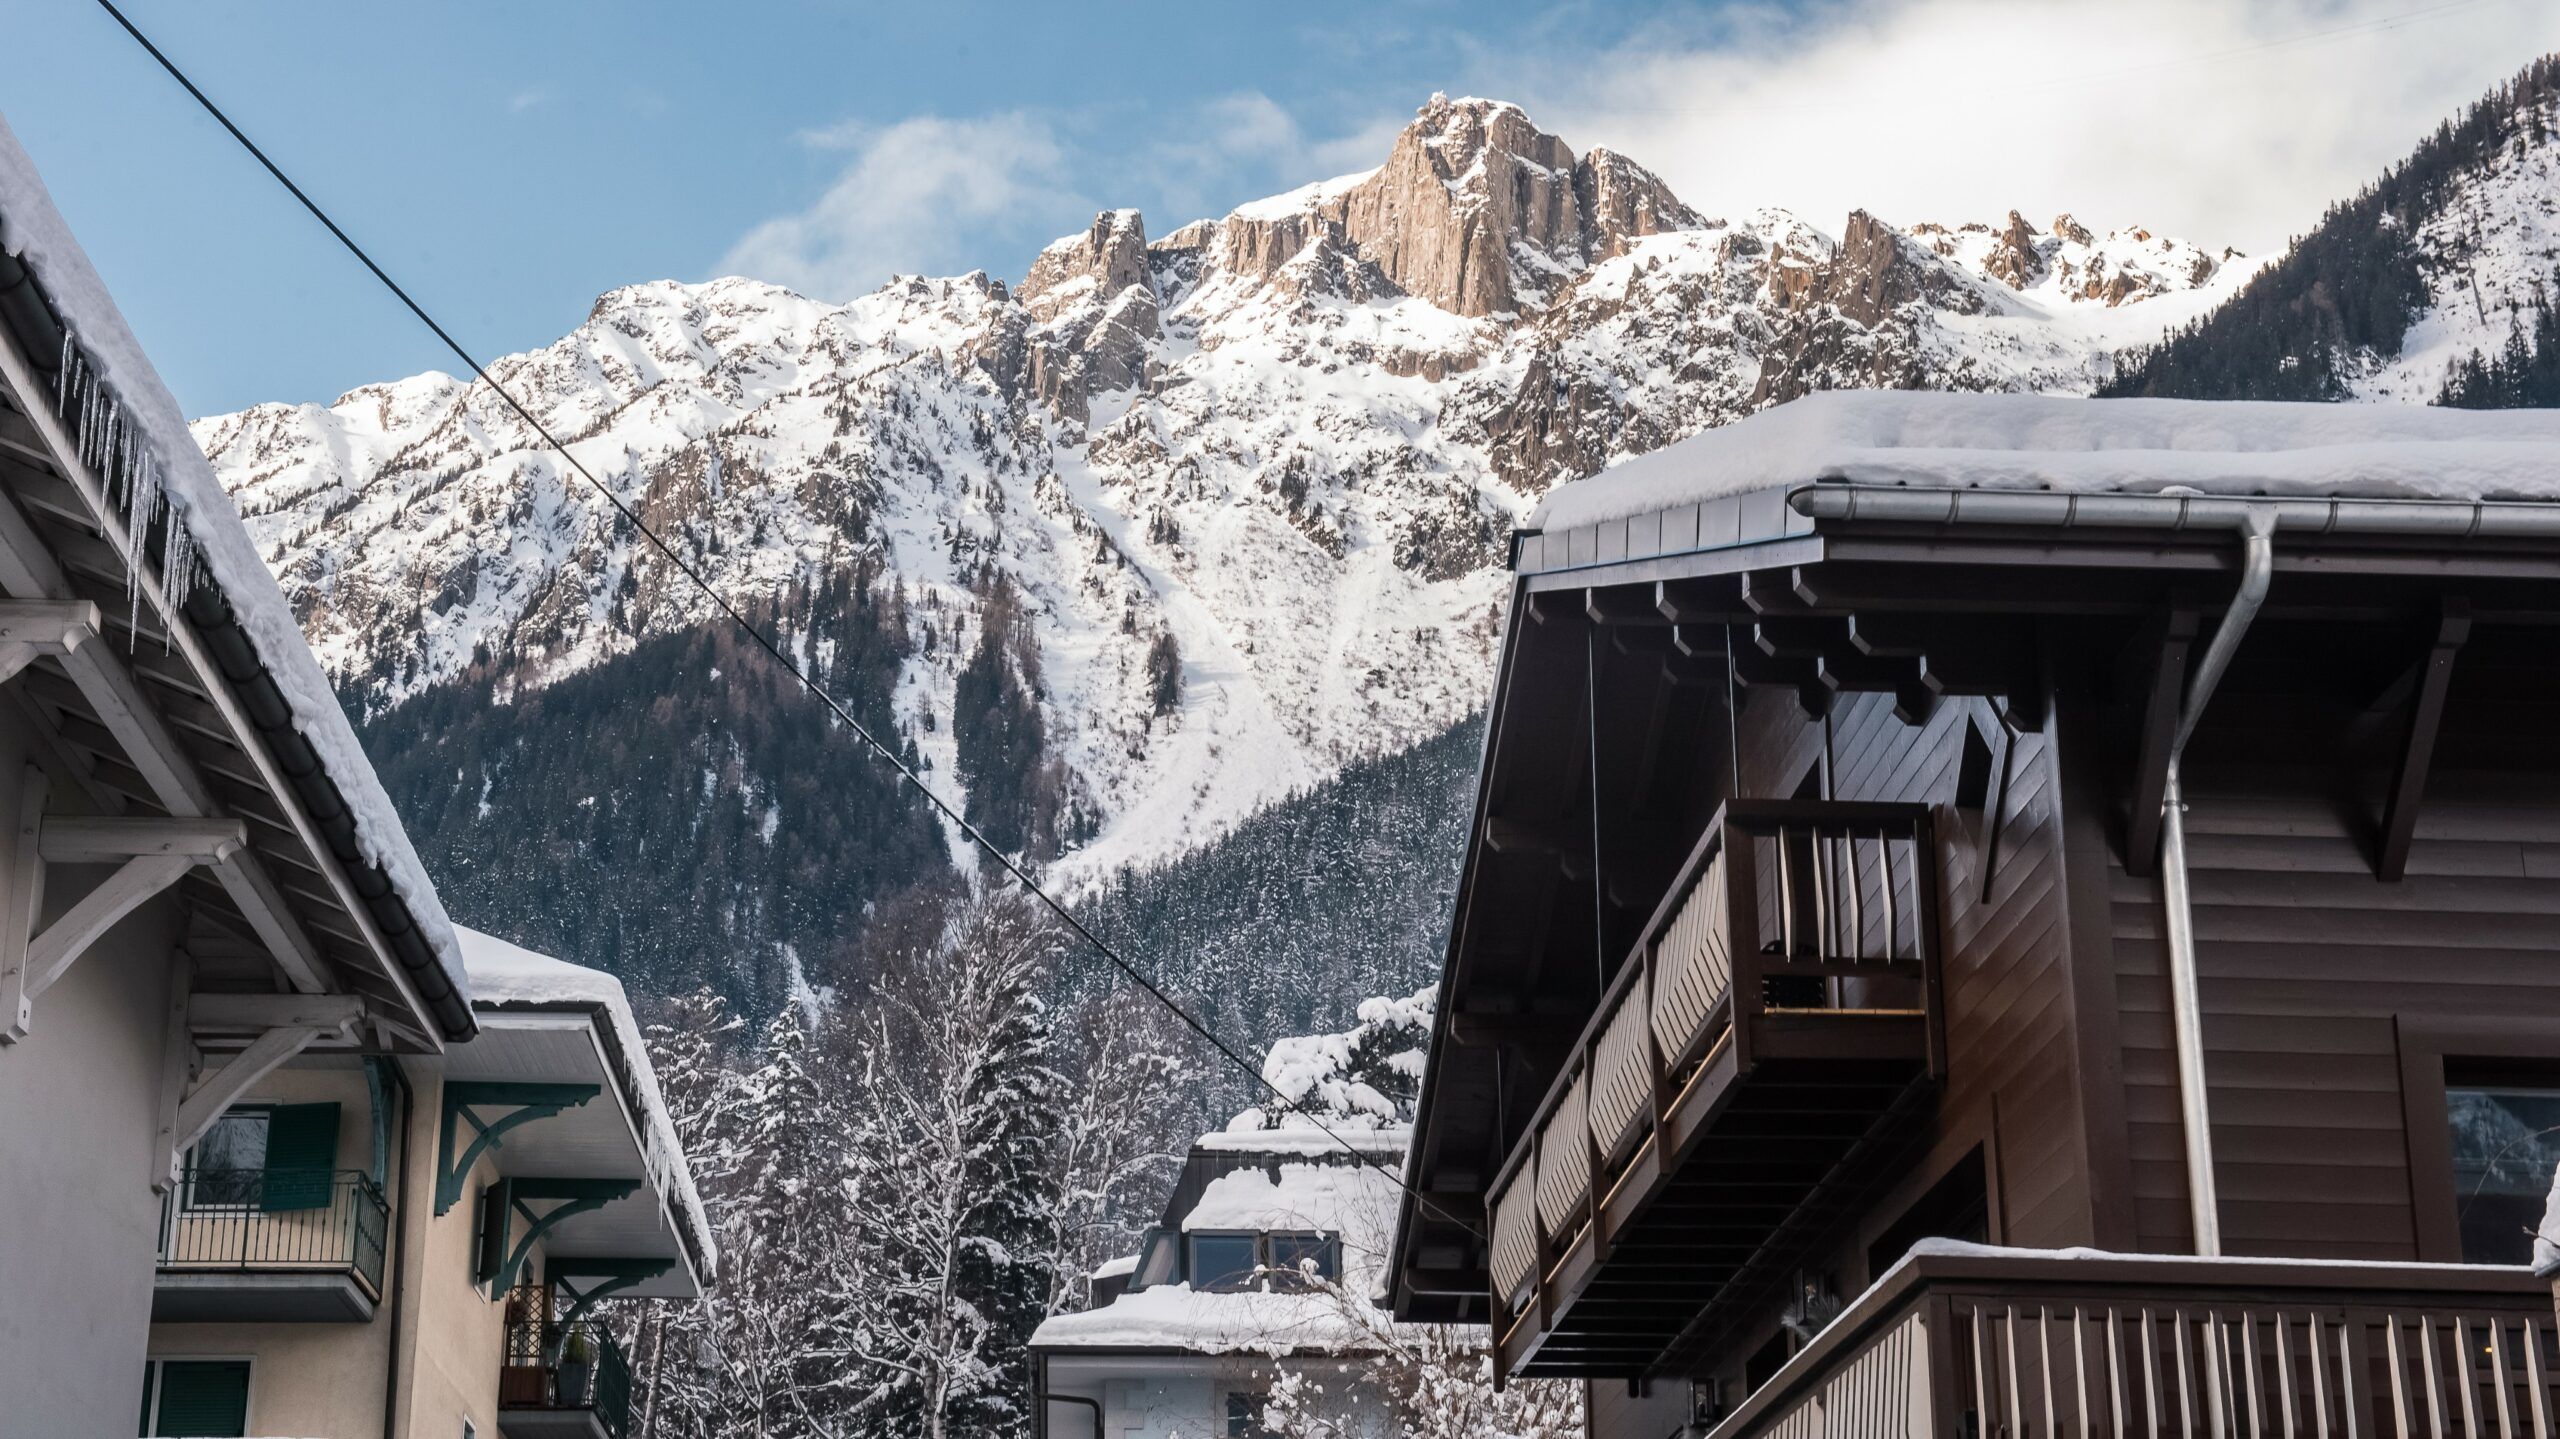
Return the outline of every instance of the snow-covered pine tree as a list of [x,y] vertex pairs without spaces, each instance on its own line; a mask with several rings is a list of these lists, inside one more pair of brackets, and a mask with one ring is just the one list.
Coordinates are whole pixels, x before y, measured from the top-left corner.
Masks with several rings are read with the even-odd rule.
[[1063,1028],[1060,1055],[1077,1082],[1067,1085],[1053,1158],[1057,1198],[1045,1257],[1052,1272],[1050,1313],[1084,1307],[1084,1277],[1107,1258],[1132,1251],[1162,1198],[1161,1185],[1178,1169],[1195,1125],[1186,1096],[1202,1074],[1195,1041],[1165,1010],[1143,995],[1123,989],[1089,999]]
[[1050,1019],[1042,999],[1060,942],[1055,925],[1029,903],[1007,893],[957,900],[936,942],[872,956],[881,973],[876,1002],[859,1027],[852,1064],[851,1239],[865,1263],[833,1297],[853,1363],[850,1434],[907,1439],[1024,1432],[1030,1426],[1028,1336],[1046,1311],[1052,1283],[1048,1252],[1058,1228],[1059,1187],[1054,1169],[1063,1084],[1050,1063]]
[[832,1302],[843,1287],[820,1281],[843,1263],[846,1227],[847,1125],[839,1098],[825,1080],[818,1044],[798,1006],[786,1006],[765,1029],[756,1066],[738,1080],[735,1147],[717,1151],[722,1162],[735,1158],[718,1207],[724,1261],[718,1287],[707,1301],[709,1357],[728,1384],[727,1411],[715,1417],[711,1433],[773,1439],[829,1439],[835,1431],[823,1420],[844,1390],[842,1315]]
[[[673,1124],[701,1194],[716,1216],[732,1190],[743,1156],[740,1147],[744,1086],[731,1064],[745,1028],[717,993],[707,987],[657,1006],[644,1027],[644,1040]],[[709,1311],[701,1302],[652,1301],[640,1306],[632,1324],[634,1439],[693,1439],[710,1434],[731,1385],[710,1354]]]

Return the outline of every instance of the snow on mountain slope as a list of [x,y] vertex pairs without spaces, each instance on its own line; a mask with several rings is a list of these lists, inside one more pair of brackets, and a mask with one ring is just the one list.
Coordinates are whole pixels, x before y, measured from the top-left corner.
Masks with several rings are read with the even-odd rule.
[[2538,104],[2520,105],[2528,121],[2518,127],[2523,143],[2497,147],[2449,187],[2412,235],[2429,301],[2404,338],[2400,353],[2351,383],[2357,399],[2427,402],[2437,395],[2451,367],[2476,352],[2495,357],[2507,340],[2511,322],[2540,296],[2547,303],[2560,259],[2560,137],[2560,104],[2545,96]]
[[[1552,484],[1808,391],[1852,385],[2085,391],[2109,373],[2109,350],[2209,309],[2251,266],[2138,231],[1893,225],[1856,213],[1836,238],[1775,210],[1728,221],[1699,216],[1625,156],[1573,152],[1508,104],[1434,97],[1376,170],[1307,187],[1150,240],[1136,211],[1112,211],[1043,252],[1018,288],[988,277],[900,278],[841,308],[745,279],[635,285],[606,295],[570,336],[492,368],[594,473],[736,601],[762,601],[875,553],[904,592],[918,647],[897,687],[897,711],[939,789],[960,793],[954,698],[994,595],[1019,595],[1037,643],[1034,683],[1073,873],[1092,875],[1186,851],[1357,758],[1403,750],[1482,703],[1497,638],[1504,534]],[[440,683],[544,684],[712,612],[485,388],[428,375],[353,391],[328,407],[265,405],[196,427],[332,673],[355,702],[379,709]]]

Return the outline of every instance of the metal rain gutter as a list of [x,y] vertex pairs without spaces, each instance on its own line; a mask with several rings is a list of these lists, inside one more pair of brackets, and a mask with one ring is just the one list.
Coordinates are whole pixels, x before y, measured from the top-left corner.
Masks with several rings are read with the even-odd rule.
[[2175,531],[2239,531],[2253,514],[2268,514],[2275,528],[2303,535],[2374,535],[2489,539],[2512,538],[2560,539],[2560,504],[2539,501],[2233,497],[2188,493],[2071,492],[1821,482],[1792,489],[1787,502],[1799,515],[1822,520],[1876,520],[1902,523],[1973,524],[2160,529]]

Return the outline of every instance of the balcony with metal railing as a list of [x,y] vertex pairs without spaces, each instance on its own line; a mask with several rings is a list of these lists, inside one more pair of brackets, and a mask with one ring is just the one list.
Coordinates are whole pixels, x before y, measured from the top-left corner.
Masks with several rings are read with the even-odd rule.
[[1736,1281],[1781,1273],[1811,1206],[1942,1072],[1936,860],[1926,806],[1816,801],[1732,801],[1712,820],[1612,981],[1487,1194],[1497,1364],[1508,1375],[1638,1374],[1660,1359]]
[[154,1322],[361,1322],[371,1317],[379,1298],[390,1212],[383,1192],[363,1171],[318,1169],[211,1169],[189,1166],[164,1201],[153,1305]]
[[594,1320],[540,1323],[514,1319],[506,1328],[504,1365],[500,1373],[499,1426],[504,1439],[624,1439],[629,1424],[632,1390],[629,1367],[609,1327]]
[[1924,1243],[1715,1426],[1710,1439],[2060,1439],[2064,1436],[2189,1435],[2212,1439],[2352,1439],[2525,1439],[2551,1435],[2560,1424],[2560,1357],[2549,1288],[2520,1267],[2144,1257],[1983,1248]]

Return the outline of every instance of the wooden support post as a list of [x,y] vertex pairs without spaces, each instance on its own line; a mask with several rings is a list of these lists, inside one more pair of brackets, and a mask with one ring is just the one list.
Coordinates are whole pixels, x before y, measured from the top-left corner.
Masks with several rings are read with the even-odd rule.
[[44,870],[40,841],[49,780],[42,770],[30,765],[23,770],[17,824],[11,836],[12,848],[7,861],[7,893],[0,896],[0,1042],[14,1043],[26,1038],[31,1020],[33,995],[38,987],[32,983],[30,945],[34,927],[41,914]]
[[2173,607],[2158,624],[2156,646],[2150,666],[2137,759],[2129,794],[2124,861],[2128,874],[2141,876],[2150,874],[2157,856],[2163,821],[2162,805],[2170,753],[2184,698],[2189,652],[2199,630],[2200,613],[2193,605]]
[[2470,634],[2471,612],[2467,601],[2459,596],[2445,596],[2441,604],[2437,629],[2412,705],[2410,721],[2386,806],[2376,868],[2377,878],[2394,882],[2404,877],[2426,779],[2441,728],[2454,658]]
[[170,1193],[178,1179],[183,1152],[178,1144],[179,1110],[187,1090],[197,1075],[199,1059],[190,1024],[191,963],[182,952],[172,952],[169,961],[165,1010],[161,1076],[155,1104],[157,1118],[152,1155],[152,1185],[156,1192]]

